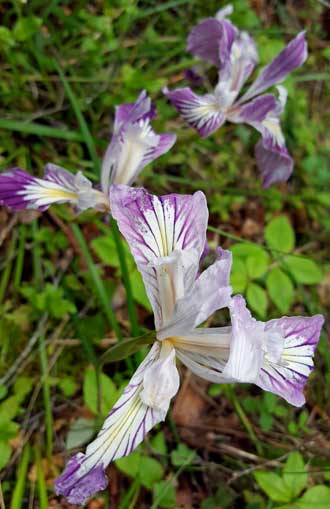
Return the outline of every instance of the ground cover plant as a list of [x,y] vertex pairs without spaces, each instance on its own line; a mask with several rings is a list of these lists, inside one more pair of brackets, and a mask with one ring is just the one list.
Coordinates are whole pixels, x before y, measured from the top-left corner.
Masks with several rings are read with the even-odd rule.
[[[329,114],[328,62],[329,8],[326,2],[234,2],[233,14],[224,4],[177,1],[157,4],[127,2],[73,5],[55,2],[45,6],[37,2],[3,4],[0,32],[3,63],[2,69],[1,168],[24,168],[0,175],[0,199],[16,213],[1,207],[1,347],[0,426],[1,506],[6,507],[70,507],[70,501],[80,503],[99,488],[105,490],[86,503],[90,507],[179,507],[183,508],[250,507],[329,507],[329,344],[325,325],[315,359],[316,367],[305,390],[306,405],[295,409],[273,393],[279,394],[297,406],[304,402],[302,389],[312,365],[299,376],[299,390],[283,390],[282,384],[270,387],[268,378],[251,375],[261,361],[260,350],[245,342],[246,330],[262,335],[276,324],[276,337],[286,342],[296,322],[276,320],[282,315],[297,316],[326,315],[329,307],[329,216],[329,149],[325,128]],[[203,63],[191,39],[186,52],[186,40],[191,29],[206,17],[213,17],[212,23],[224,23],[238,46],[247,38],[232,32],[229,19],[241,30],[247,30],[256,42],[262,68],[291,41],[297,41],[295,63],[287,72],[304,65],[284,80],[289,93],[285,111],[283,91],[256,104],[266,110],[265,124],[258,115],[252,118],[246,100],[238,113],[236,98],[243,82],[229,98],[227,86],[233,76],[223,62]],[[168,295],[165,279],[158,296],[153,293],[154,283],[136,244],[134,225],[140,209],[130,209],[132,203],[156,203],[158,196],[179,193],[199,206],[188,208],[192,229],[198,221],[198,232],[188,244],[203,258],[198,279],[194,254],[183,245],[166,248],[166,268],[180,266],[183,251],[193,270],[184,276],[185,293],[196,297],[182,301],[171,322],[171,304],[160,297]],[[165,422],[155,427],[131,455],[120,458],[83,484],[77,454],[54,485],[67,499],[55,495],[53,485],[70,457],[94,440],[111,408],[124,398],[150,358],[148,352],[155,339],[151,302],[155,313],[157,337],[163,341],[168,376],[160,362],[144,379],[142,401],[155,411],[148,426],[164,419],[170,399],[176,394]],[[192,329],[206,320],[206,327],[224,327],[221,362],[193,356],[183,340],[189,331],[189,345],[202,329]],[[228,79],[219,88],[229,108],[224,117],[212,105],[211,114],[197,98],[208,90],[208,101],[217,82],[217,66]],[[179,118],[165,94],[188,122],[204,136],[219,128],[212,136],[202,139]],[[268,360],[281,359],[271,340],[266,340]],[[117,185],[130,183],[140,173],[134,185],[146,187],[151,195]],[[315,318],[310,336],[315,347],[322,318]],[[205,305],[213,287],[222,288],[221,299]],[[174,340],[180,364],[180,390],[171,345]],[[236,294],[243,294],[256,320],[252,319],[241,296],[230,300],[229,282]],[[291,179],[262,190],[257,164],[266,186],[290,177],[294,159],[295,167]],[[263,392],[254,385],[234,385],[233,381],[252,382],[273,392]],[[110,206],[114,218],[104,218],[111,183]],[[258,80],[251,86],[256,95],[263,91]],[[240,334],[231,334],[229,356],[228,323]],[[305,28],[309,47],[308,61],[303,41]],[[158,377],[165,394],[153,390]],[[205,202],[200,190],[206,194],[210,214],[208,222]],[[26,210],[30,200],[42,211]],[[130,102],[137,107],[125,106],[113,113],[116,106]],[[68,194],[59,199],[57,185]],[[267,85],[277,85],[285,76],[280,76]],[[175,94],[184,92],[184,107]],[[132,152],[125,151],[133,139],[136,143]],[[158,280],[164,266],[154,267]],[[42,181],[45,162],[52,162]],[[231,316],[217,309],[229,306]],[[149,100],[157,103],[157,118]],[[262,137],[250,130],[246,123],[255,127]],[[277,128],[280,113],[283,136]],[[286,377],[293,361],[287,359]],[[150,350],[156,355],[159,341]],[[52,203],[69,201],[73,206]],[[229,281],[230,258],[234,259]],[[144,242],[150,242],[144,229]]]

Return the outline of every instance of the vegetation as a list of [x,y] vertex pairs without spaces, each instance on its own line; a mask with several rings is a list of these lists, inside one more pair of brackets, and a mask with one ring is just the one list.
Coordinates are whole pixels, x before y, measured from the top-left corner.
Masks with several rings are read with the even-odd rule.
[[[115,105],[134,100],[144,87],[157,104],[159,114],[154,123],[156,131],[176,132],[179,138],[173,149],[144,170],[138,183],[157,195],[173,192],[191,193],[201,188],[207,196],[210,210],[209,243],[232,249],[234,259],[232,282],[235,292],[244,293],[257,319],[267,319],[284,314],[327,314],[330,306],[330,261],[328,248],[330,229],[330,140],[327,127],[330,120],[329,62],[330,4],[324,0],[234,1],[233,21],[243,29],[249,30],[259,45],[261,65],[267,63],[300,29],[306,29],[310,55],[305,65],[286,80],[289,96],[283,126],[288,146],[296,165],[290,182],[262,190],[253,152],[257,133],[241,125],[227,124],[211,137],[203,140],[183,123],[160,89],[185,83],[183,71],[197,62],[185,51],[187,33],[198,20],[214,14],[224,2],[193,0],[148,1],[120,0],[94,2],[24,1],[15,0],[0,4],[1,81],[0,169],[19,166],[42,177],[44,163],[50,161],[75,171],[81,169],[91,180],[98,181],[99,162],[109,140]],[[110,227],[94,210],[78,215],[68,206],[55,206],[43,214],[34,211],[15,213],[0,209],[0,507],[25,508],[71,507],[53,494],[53,483],[72,451],[86,444],[94,435],[147,350],[142,336],[153,328],[152,315],[141,277],[123,240],[126,269]],[[134,453],[109,467],[110,488],[88,504],[89,509],[203,508],[285,509],[330,508],[330,365],[329,330],[326,325],[318,350],[314,370],[306,391],[307,406],[297,410],[273,395],[251,386],[207,385],[182,368],[182,386],[165,424],[153,431]],[[140,350],[130,357],[110,363],[104,352],[122,338],[141,335]],[[134,305],[128,310],[123,282],[129,277]],[[218,317],[225,325],[226,315]]]

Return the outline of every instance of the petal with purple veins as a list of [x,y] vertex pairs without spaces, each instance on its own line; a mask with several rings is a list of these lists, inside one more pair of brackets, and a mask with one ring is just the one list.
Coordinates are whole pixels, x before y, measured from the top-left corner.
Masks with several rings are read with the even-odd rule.
[[166,321],[171,312],[176,300],[196,276],[199,260],[205,246],[208,212],[204,193],[198,192],[191,196],[187,195],[170,195],[158,197],[149,194],[143,189],[124,186],[112,186],[110,200],[113,217],[118,221],[118,226],[128,243],[139,269],[142,274],[147,292],[154,311],[156,328]]
[[199,276],[191,288],[175,305],[172,316],[157,333],[157,338],[161,340],[170,337],[185,335],[203,322],[215,311],[228,305],[229,303],[232,290],[229,282],[232,259],[230,251],[220,251],[218,259]]
[[302,65],[307,58],[307,43],[305,39],[305,32],[301,32],[265,67],[261,71],[259,75],[241,99],[244,102],[262,92],[270,87],[283,81],[287,75]]
[[171,91],[166,88],[163,91],[173,105],[187,123],[198,132],[201,137],[207,137],[219,128],[224,123],[225,119],[223,108],[216,94],[208,94],[199,96],[192,91],[188,86],[184,88]]
[[44,179],[37,178],[18,168],[13,169],[0,174],[0,203],[14,210],[31,209],[45,210],[51,205],[55,203],[71,203],[76,206],[78,210],[82,210],[92,207],[106,209],[108,206],[108,201],[103,193],[93,188],[91,182],[79,172],[74,175],[62,168],[55,165],[49,164],[46,168]]
[[231,299],[230,310],[232,325],[232,330],[229,359],[223,371],[223,375],[238,382],[255,382],[259,375],[262,364],[263,358],[264,324],[254,319],[246,306],[244,297],[237,295]]
[[116,114],[114,126],[114,134],[105,153],[102,163],[101,178],[101,186],[105,194],[109,193],[110,184],[125,184],[130,185],[145,166],[168,151],[174,144],[176,140],[176,135],[168,133],[162,134],[158,134],[153,131],[150,122],[156,115],[156,109],[144,90],[135,103],[130,103],[121,105],[116,108]]
[[[101,489],[105,489],[107,481],[104,471],[110,462],[116,459],[130,454],[141,442],[150,429],[156,424],[164,419],[166,415],[165,404],[161,409],[149,407],[141,399],[145,374],[158,359],[160,352],[160,345],[157,341],[153,346],[146,358],[135,373],[119,399],[109,414],[95,440],[88,445],[85,453],[77,455],[69,461],[65,471],[55,482],[55,493],[65,495],[71,503],[82,504],[93,494]],[[154,386],[157,390],[157,379]]]
[[[313,368],[313,356],[319,340],[320,332],[324,322],[323,315],[316,315],[311,317],[284,317],[266,322],[265,329],[267,350],[261,372],[256,384],[263,389],[274,393],[284,398],[291,404],[297,406],[303,405],[305,401],[303,390],[309,376]],[[280,356],[278,354],[279,350],[273,348],[276,342],[282,345]]]

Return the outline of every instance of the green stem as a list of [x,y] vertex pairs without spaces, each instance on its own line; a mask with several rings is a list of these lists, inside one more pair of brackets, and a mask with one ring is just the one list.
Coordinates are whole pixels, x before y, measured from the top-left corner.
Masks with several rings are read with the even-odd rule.
[[122,334],[114,312],[110,304],[108,295],[98,271],[96,266],[89,251],[87,244],[83,235],[78,225],[73,223],[72,229],[77,240],[79,244],[87,263],[88,268],[93,282],[96,293],[103,307],[104,312],[108,319],[109,323],[113,330],[117,338],[120,340],[122,339]]
[[39,354],[42,373],[42,387],[44,403],[45,411],[46,437],[46,445],[47,455],[50,460],[52,456],[53,442],[53,421],[52,412],[51,397],[50,386],[48,380],[49,371],[48,366],[48,362],[44,336],[40,334],[39,341]]
[[14,274],[14,286],[16,290],[19,290],[23,271],[24,259],[25,251],[26,231],[26,227],[24,224],[20,226],[19,233],[19,241],[18,250],[15,267]]
[[[48,458],[50,459],[52,455],[53,441],[53,423],[50,387],[48,379],[49,374],[47,353],[46,348],[44,335],[41,333],[38,339],[39,347],[39,354],[42,376],[42,388],[45,412],[46,436],[46,447]],[[41,291],[43,284],[42,264],[40,247],[37,241],[38,225],[37,219],[32,222],[32,227],[34,242],[34,247],[32,252],[33,258],[33,266],[35,287]]]
[[127,302],[128,311],[131,325],[131,332],[133,337],[139,336],[140,332],[137,317],[135,304],[132,289],[125,253],[121,237],[116,221],[111,216],[110,220],[111,228],[117,251],[120,265],[123,282],[126,290]]
[[140,487],[140,480],[138,475],[134,480],[129,489],[123,498],[121,502],[118,507],[118,509],[127,509],[131,507],[131,500],[135,501],[136,499],[136,493],[139,493]]
[[246,430],[251,440],[254,444],[259,455],[263,455],[263,449],[261,443],[255,434],[250,422],[243,409],[232,387],[229,384],[227,387],[227,394],[233,405],[238,416]]
[[31,452],[29,444],[27,444],[24,449],[21,457],[21,461],[19,466],[17,480],[13,493],[12,499],[11,500],[10,509],[20,509],[23,507],[22,503],[25,489],[25,485],[27,477],[27,473]]
[[14,254],[16,246],[16,236],[13,236],[10,243],[8,250],[7,257],[7,263],[2,275],[0,286],[0,302],[2,302],[5,296],[12,268],[14,256]]

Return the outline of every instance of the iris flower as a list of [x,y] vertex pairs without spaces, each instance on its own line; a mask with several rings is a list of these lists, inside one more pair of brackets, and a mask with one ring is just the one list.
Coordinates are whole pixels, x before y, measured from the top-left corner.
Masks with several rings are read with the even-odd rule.
[[276,182],[286,181],[291,175],[293,168],[293,161],[287,150],[280,124],[280,117],[285,106],[287,94],[283,86],[278,86],[278,97],[272,94],[262,94],[265,90],[283,81],[287,75],[302,65],[307,57],[307,47],[304,32],[299,33],[259,74],[246,91],[241,94],[243,88],[258,63],[258,54],[255,42],[246,32],[241,32],[225,17],[232,12],[228,7],[219,11],[216,17],[203,20],[193,28],[188,38],[187,49],[192,54],[216,65],[219,70],[219,80],[213,92],[205,95],[197,95],[188,87],[173,90],[163,89],[165,93],[173,105],[189,125],[197,130],[201,137],[207,137],[222,126],[227,121],[234,123],[243,123],[253,126],[262,136],[255,148],[257,164],[261,173],[264,188]]
[[15,168],[0,174],[0,205],[4,205],[14,210],[33,209],[46,210],[51,204],[68,202],[72,204],[80,211],[90,208],[95,208],[102,211],[109,210],[109,190],[112,184],[132,184],[145,166],[169,150],[175,142],[176,138],[175,134],[156,134],[152,128],[151,121],[156,115],[156,110],[146,92],[142,91],[135,103],[122,104],[116,107],[113,135],[102,162],[101,179],[101,186],[94,188],[91,181],[83,175],[81,171],[73,174],[65,169],[53,164],[47,164],[43,180],[33,176],[19,168]]
[[[171,400],[179,389],[179,374],[176,364],[177,358],[201,378],[220,383],[237,382],[252,382],[283,397],[297,406],[304,402],[302,390],[313,365],[312,358],[323,321],[320,315],[310,318],[297,317],[274,320],[264,323],[254,320],[246,308],[243,298],[239,296],[232,298],[229,280],[231,265],[231,252],[218,249],[216,262],[200,273],[200,260],[205,248],[208,213],[205,197],[201,191],[191,195],[170,195],[158,197],[149,194],[143,189],[119,185],[111,187],[110,196],[112,213],[129,245],[141,274],[154,312],[156,333],[154,344],[105,421],[95,440],[88,445],[85,454],[79,453],[70,459],[63,474],[55,482],[56,493],[65,495],[71,503],[82,504],[93,494],[108,485],[105,469],[111,461],[131,453],[152,427],[165,419]],[[213,328],[198,327],[215,311],[229,306],[233,326]]]

